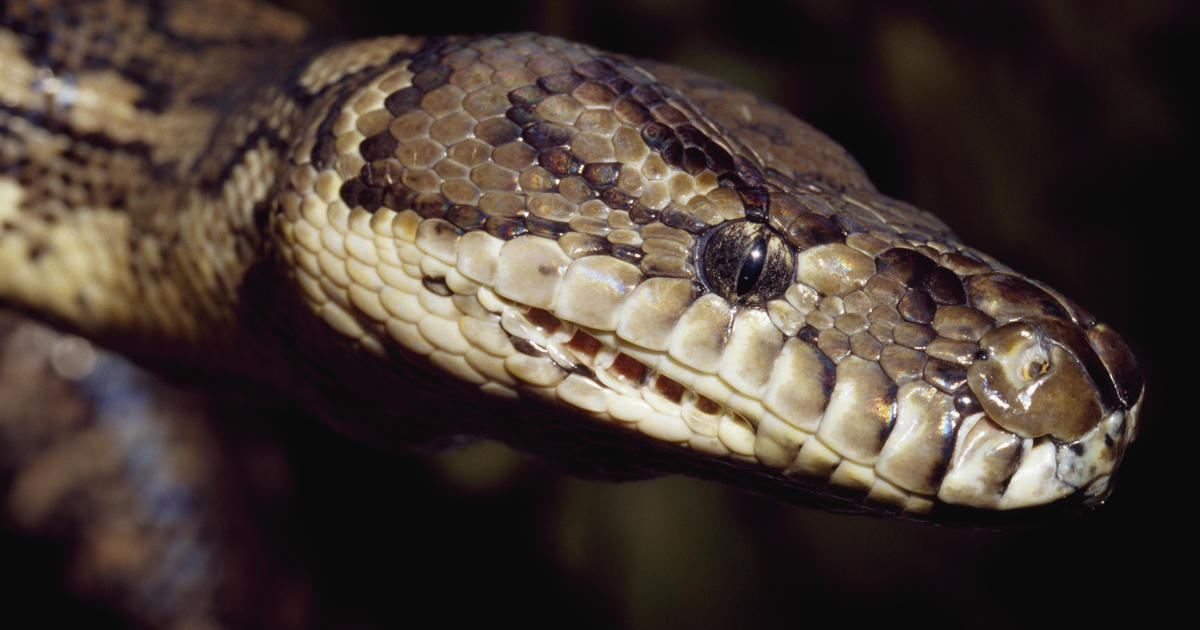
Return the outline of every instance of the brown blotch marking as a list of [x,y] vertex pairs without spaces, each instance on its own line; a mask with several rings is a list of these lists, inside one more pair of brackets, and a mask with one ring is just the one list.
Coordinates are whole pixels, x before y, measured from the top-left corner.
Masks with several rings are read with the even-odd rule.
[[938,266],[930,270],[921,281],[921,285],[938,304],[949,305],[965,304],[966,300],[966,294],[961,281],[951,270]]
[[537,82],[540,87],[547,92],[554,93],[561,93],[570,92],[583,81],[583,77],[573,72],[564,72],[540,77]]
[[573,336],[567,343],[567,347],[586,356],[593,360],[602,347],[601,343],[591,335],[577,329]]
[[360,153],[367,162],[374,162],[386,159],[393,156],[393,153],[398,145],[398,141],[390,132],[385,130],[362,141],[359,148]]
[[695,404],[696,408],[703,413],[710,415],[714,415],[721,410],[721,406],[716,402],[708,398],[697,394]]
[[684,392],[684,387],[680,384],[664,376],[660,375],[656,377],[654,386],[656,391],[665,398],[677,404],[681,403]]
[[540,101],[547,95],[546,91],[535,85],[527,85],[515,89],[509,92],[507,96],[509,101],[514,105],[534,104]]
[[525,127],[542,120],[532,105],[517,105],[506,110],[505,117],[521,127]]
[[683,230],[693,234],[698,234],[704,231],[708,228],[707,224],[684,212],[673,208],[667,208],[662,214],[662,223],[667,226]]
[[583,167],[583,162],[571,152],[564,148],[556,148],[541,152],[538,162],[552,174],[561,177],[580,173]]
[[569,143],[574,133],[572,129],[559,124],[539,121],[525,128],[522,133],[523,140],[528,144],[538,150],[543,150],[559,146],[564,146]]
[[485,229],[491,235],[504,240],[508,240],[529,232],[522,217],[514,217],[490,216],[485,222]]
[[475,207],[464,205],[452,205],[446,214],[446,219],[459,228],[465,231],[469,231],[478,229],[483,226],[488,216]]
[[883,252],[876,257],[876,264],[877,272],[907,285],[913,284],[915,280],[923,277],[935,267],[934,261],[914,250],[901,248],[894,248]]
[[897,308],[903,318],[909,321],[924,324],[931,323],[937,308],[935,303],[928,293],[922,290],[913,290],[909,289],[901,298],[898,303]]
[[453,69],[447,66],[437,65],[425,69],[417,73],[412,79],[412,84],[426,92],[429,92],[446,83],[448,79],[453,72]]
[[639,361],[623,353],[618,353],[609,369],[620,378],[627,381],[640,384],[644,380],[647,369],[646,366]]
[[531,234],[546,237],[556,240],[571,230],[568,224],[544,219],[531,215],[524,217],[524,222],[526,230]]
[[618,162],[606,162],[602,163],[591,163],[585,164],[582,168],[582,174],[585,180],[594,187],[601,188],[606,188],[615,185],[622,165]]
[[559,329],[561,322],[559,319],[544,309],[536,308],[531,308],[526,314],[526,319],[531,323],[548,334],[552,334]]
[[392,114],[397,117],[411,110],[418,105],[423,94],[419,88],[410,86],[402,89],[389,95],[384,102],[385,108]]
[[613,112],[620,121],[635,126],[644,124],[653,121],[647,109],[631,99],[627,97],[622,97],[617,100],[613,106]]

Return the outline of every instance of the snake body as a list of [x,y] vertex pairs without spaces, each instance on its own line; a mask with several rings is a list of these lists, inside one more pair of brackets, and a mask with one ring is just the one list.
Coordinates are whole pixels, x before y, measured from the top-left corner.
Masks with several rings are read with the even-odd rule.
[[936,519],[946,514],[1100,502],[1136,428],[1143,387],[1135,358],[1118,335],[1068,298],[964,244],[937,217],[880,194],[850,155],[818,131],[761,98],[699,73],[535,34],[435,38],[395,36],[321,47],[308,43],[305,26],[288,13],[250,3],[130,2],[116,4],[15,2],[4,5],[0,44],[0,300],[167,371],[232,377],[301,401],[346,432],[383,444],[422,444],[473,434],[500,438],[590,475],[616,478],[685,471],[796,501]]

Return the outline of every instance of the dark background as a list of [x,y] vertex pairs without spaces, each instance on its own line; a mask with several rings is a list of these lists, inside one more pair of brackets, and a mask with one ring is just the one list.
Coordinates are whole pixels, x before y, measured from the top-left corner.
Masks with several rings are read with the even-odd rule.
[[1065,292],[1124,335],[1144,363],[1149,388],[1140,438],[1129,452],[1110,504],[1083,518],[1008,533],[958,529],[810,512],[685,478],[601,485],[560,476],[551,467],[488,444],[428,458],[371,451],[304,422],[285,439],[291,489],[271,535],[307,584],[309,619],[323,627],[390,628],[429,614],[447,625],[517,623],[579,627],[778,627],[885,620],[1007,628],[1034,619],[1083,625],[1121,613],[1181,608],[1191,588],[1187,575],[1195,556],[1192,517],[1196,438],[1190,343],[1191,215],[1196,210],[1194,61],[1199,15],[1189,2],[1087,3],[1029,2],[723,2],[702,0],[545,2],[439,3],[418,10],[411,2],[294,6],[330,33],[348,36],[402,33],[438,34],[534,30],[588,42],[602,48],[692,66],[768,96],[847,146],[883,192],[935,212],[971,244]]

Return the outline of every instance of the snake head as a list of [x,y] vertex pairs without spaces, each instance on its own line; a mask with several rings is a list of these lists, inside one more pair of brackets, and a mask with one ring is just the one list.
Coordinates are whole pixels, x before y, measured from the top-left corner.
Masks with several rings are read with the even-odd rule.
[[[276,226],[277,246],[310,309],[352,344],[386,360],[410,365],[402,383],[478,390],[460,400],[519,401],[518,420],[461,426],[443,412],[424,419],[431,431],[475,431],[511,441],[573,467],[609,471],[621,464],[658,473],[687,472],[793,500],[802,491],[836,502],[837,509],[930,512],[946,504],[993,510],[1035,506],[1076,495],[1099,501],[1134,429],[1141,385],[1134,359],[1118,337],[1068,300],[959,242],[940,219],[878,193],[846,151],[786,112],[738,89],[678,68],[626,59],[553,38],[519,34],[443,41],[380,40],[361,44],[372,57],[399,61],[361,76],[358,89],[326,93],[291,161]],[[565,463],[575,445],[596,443],[607,434],[609,446]],[[548,421],[526,410],[552,408]]]
[[[979,503],[979,497],[996,497],[999,507],[1022,507],[1044,503],[1078,492],[1091,504],[1102,501],[1110,490],[1110,477],[1136,432],[1143,386],[1140,370],[1130,349],[1115,332],[1070,301],[1041,286],[1012,275],[997,273],[974,276],[966,282],[971,302],[999,323],[979,339],[980,352],[967,370],[967,383],[983,414],[966,432],[967,447],[960,450],[942,487],[948,498],[972,496],[963,503]],[[982,493],[982,486],[1010,474],[1005,488]],[[1029,451],[1023,459],[1017,460],[1021,450]]]

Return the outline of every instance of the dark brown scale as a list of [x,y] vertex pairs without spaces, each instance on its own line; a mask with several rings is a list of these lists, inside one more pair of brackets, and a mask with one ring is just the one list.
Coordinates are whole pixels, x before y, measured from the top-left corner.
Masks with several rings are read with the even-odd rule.
[[1069,316],[1061,304],[1045,291],[1025,280],[1014,275],[1001,273],[987,273],[967,277],[964,281],[970,304],[1002,323],[1006,323],[1025,317],[1041,315],[1069,319]]
[[712,143],[711,139],[692,124],[688,123],[675,126],[674,131],[678,138],[686,144],[690,146],[705,148]]
[[511,120],[504,118],[491,118],[480,122],[476,125],[474,131],[477,138],[495,147],[517,140],[521,134],[521,128]]
[[536,85],[527,85],[511,90],[507,95],[509,102],[515,105],[535,104],[543,99],[548,93]]
[[383,206],[384,191],[382,188],[374,187],[365,187],[358,195],[358,205],[362,207],[369,212],[374,212]]
[[583,167],[583,162],[566,148],[556,148],[541,152],[539,156],[539,163],[551,173],[560,177],[571,175],[579,174]]
[[421,50],[414,54],[408,66],[408,70],[415,74],[419,73],[431,67],[436,63],[440,56],[440,51],[432,47]]
[[602,344],[592,336],[580,330],[576,330],[572,337],[566,344],[568,348],[585,356],[593,359],[602,347]]
[[417,87],[425,92],[429,92],[445,84],[448,79],[453,72],[452,68],[442,65],[435,65],[418,72],[412,79],[412,85]]
[[413,199],[412,206],[415,211],[424,218],[443,218],[448,208],[448,205],[444,197],[435,193],[420,193]]
[[522,130],[522,137],[525,142],[536,149],[543,150],[554,147],[568,145],[574,133],[572,129],[555,123],[543,122],[536,122]]
[[820,331],[814,327],[806,324],[796,333],[795,337],[809,344],[816,345]]
[[523,217],[505,217],[491,216],[485,222],[485,229],[491,235],[504,240],[508,240],[527,233],[528,231],[524,223]]
[[796,216],[794,220],[783,230],[783,234],[788,242],[797,249],[803,249],[827,243],[842,242],[846,236],[841,229],[831,220],[827,217],[816,214],[804,212]]
[[386,130],[365,139],[360,143],[359,151],[363,158],[369,162],[373,162],[383,160],[392,157],[395,150],[398,145],[398,141]]
[[621,169],[621,163],[617,162],[605,162],[601,163],[589,163],[584,165],[581,170],[581,174],[588,183],[597,188],[606,188],[615,185]]
[[631,91],[629,95],[640,103],[648,107],[664,102],[664,97],[659,87],[654,84],[643,84],[635,86]]
[[607,87],[601,84],[593,82],[583,82],[571,92],[572,96],[585,105],[611,105],[617,97],[615,93]]
[[645,377],[647,370],[646,366],[639,361],[623,353],[618,353],[609,369],[613,373],[624,380],[636,384],[641,384]]
[[643,128],[641,134],[648,147],[656,151],[662,151],[669,144],[677,139],[670,127],[661,123],[651,123]]
[[710,140],[702,147],[710,161],[710,166],[713,171],[719,175],[727,173],[734,168],[734,158],[728,151],[716,143]]
[[557,239],[571,230],[567,224],[548,220],[531,215],[524,217],[525,226],[529,233],[534,235]]
[[609,77],[614,74],[612,68],[596,60],[588,60],[574,65],[575,72],[589,79],[601,79]]
[[504,115],[514,123],[523,128],[541,121],[541,117],[537,113],[534,107],[529,105],[517,105],[509,108]]
[[583,82],[583,77],[573,72],[563,72],[540,77],[537,82],[540,88],[549,93],[566,93],[571,91]]
[[451,206],[446,213],[446,219],[459,228],[465,231],[476,230],[482,228],[488,216],[477,208],[473,206],[457,204]]
[[509,335],[509,338],[514,348],[519,352],[526,355],[536,357],[541,357],[546,356],[545,350],[531,341],[526,339]]
[[561,321],[548,311],[538,308],[531,308],[526,314],[526,319],[547,334],[552,334],[558,330],[561,325]]
[[689,120],[688,116],[669,104],[664,103],[653,107],[651,113],[655,120],[672,126],[684,124]]
[[654,121],[645,107],[628,97],[622,96],[616,100],[613,106],[613,112],[618,119],[627,124],[635,126],[640,126]]
[[760,221],[766,221],[767,219],[770,197],[768,192],[765,188],[759,187],[741,188],[736,189],[745,209],[746,217]]
[[734,168],[737,175],[746,186],[756,187],[764,185],[764,181],[760,170],[746,158],[739,155],[734,158]]
[[924,290],[908,289],[900,299],[897,305],[897,309],[903,318],[909,321],[924,324],[931,323],[937,309],[935,302]]
[[359,178],[350,179],[343,183],[339,190],[339,194],[344,203],[350,208],[357,207],[359,196],[369,187]]
[[384,101],[385,108],[392,114],[398,117],[410,111],[418,105],[424,93],[417,87],[409,86],[391,94]]
[[933,386],[948,394],[952,394],[966,384],[966,368],[961,365],[935,358],[931,358],[926,362],[923,373],[924,379]]
[[920,284],[929,294],[932,299],[940,305],[957,305],[966,303],[966,294],[961,281],[957,275],[944,267],[936,266],[921,279]]
[[613,209],[624,210],[628,210],[634,207],[637,202],[635,198],[615,188],[608,188],[601,191],[599,195],[600,200]]
[[[614,92],[619,95],[625,95],[633,89],[634,84],[624,77],[620,76],[613,76],[606,81],[605,85]],[[640,105],[631,100],[629,101],[641,107]],[[644,106],[641,110],[645,111]]]
[[682,166],[683,154],[683,144],[677,140],[673,140],[662,149],[661,154],[664,160],[670,165],[678,168]]
[[668,208],[662,212],[661,219],[662,223],[667,226],[683,230],[693,234],[699,234],[705,231],[709,226],[705,223],[685,212],[672,208]]
[[692,175],[697,175],[709,166],[706,154],[700,149],[696,147],[688,147],[684,149],[682,161],[682,167],[684,171]]
[[721,406],[716,402],[708,398],[701,395],[696,395],[695,406],[701,412],[709,415],[713,415],[721,411]]
[[396,184],[385,191],[383,200],[384,206],[396,211],[411,208],[416,195],[416,193],[399,184]]
[[659,375],[655,378],[654,389],[661,395],[668,400],[676,404],[680,404],[682,400],[685,390],[682,385],[664,376]]
[[645,254],[638,248],[626,245],[614,245],[611,252],[613,256],[620,259],[635,265],[639,265]]
[[635,203],[633,207],[629,209],[629,214],[632,221],[636,224],[644,225],[659,220],[660,214],[658,210],[651,209],[639,204]]
[[917,279],[922,278],[936,267],[936,263],[925,256],[910,249],[900,248],[893,248],[879,254],[876,258],[876,269],[878,273],[894,279],[906,285],[913,285]]

